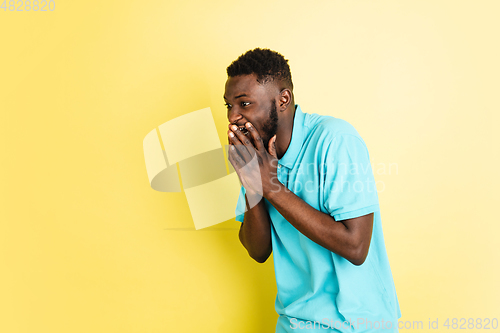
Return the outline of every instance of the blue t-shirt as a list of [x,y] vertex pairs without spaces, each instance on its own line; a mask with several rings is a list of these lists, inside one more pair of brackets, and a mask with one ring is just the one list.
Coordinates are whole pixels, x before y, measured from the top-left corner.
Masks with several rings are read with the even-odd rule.
[[[285,154],[278,162],[277,176],[280,182],[312,207],[333,217],[332,223],[374,213],[372,236],[368,254],[364,263],[358,266],[312,241],[297,230],[264,198],[271,220],[272,245],[277,288],[275,307],[279,317],[275,332],[397,332],[397,324],[401,314],[383,237],[377,192],[366,145],[353,126],[346,121],[329,116],[303,113],[300,106],[296,105],[291,142]],[[236,210],[236,220],[243,222],[245,207],[245,190],[242,186]]]

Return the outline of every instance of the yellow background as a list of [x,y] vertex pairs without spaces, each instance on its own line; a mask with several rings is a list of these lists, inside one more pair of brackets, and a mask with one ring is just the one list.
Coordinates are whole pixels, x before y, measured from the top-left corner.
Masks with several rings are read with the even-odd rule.
[[[227,66],[243,52],[256,46],[274,48],[290,60],[296,97],[304,112],[334,115],[353,123],[367,143],[379,185],[384,235],[404,321],[439,320],[440,328],[446,318],[500,318],[499,223],[495,209],[499,204],[498,145],[500,56],[498,39],[500,6],[498,1],[394,1],[385,0],[287,1],[57,1],[54,12],[13,12],[0,10],[0,183],[0,332],[273,332],[276,320],[274,302],[276,289],[272,259],[262,265],[252,261],[238,241],[235,219],[201,231],[194,228],[184,193],[159,193],[149,187],[142,148],[143,137],[160,124],[192,111],[211,106],[222,144],[226,142],[226,114],[222,98]],[[398,164],[384,172],[378,165]]]

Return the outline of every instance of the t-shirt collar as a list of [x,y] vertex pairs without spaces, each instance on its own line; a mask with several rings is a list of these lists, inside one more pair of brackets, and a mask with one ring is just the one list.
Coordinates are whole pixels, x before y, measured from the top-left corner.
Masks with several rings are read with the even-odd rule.
[[296,106],[293,123],[292,134],[291,140],[289,145],[285,153],[282,158],[278,160],[278,163],[290,169],[292,169],[296,161],[301,148],[303,143],[305,114],[301,110],[300,106],[297,103]]

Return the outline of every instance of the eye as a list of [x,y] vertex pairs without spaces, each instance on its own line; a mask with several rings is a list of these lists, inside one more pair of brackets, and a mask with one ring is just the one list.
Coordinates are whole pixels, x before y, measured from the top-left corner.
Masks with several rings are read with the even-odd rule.
[[244,107],[248,106],[249,105],[251,104],[248,102],[241,102],[241,106]]
[[233,106],[231,104],[227,103],[224,104],[228,110],[229,109]]

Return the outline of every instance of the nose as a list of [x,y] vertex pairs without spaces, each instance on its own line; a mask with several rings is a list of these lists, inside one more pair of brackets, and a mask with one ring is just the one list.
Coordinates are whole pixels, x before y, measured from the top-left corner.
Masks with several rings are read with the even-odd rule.
[[228,121],[233,124],[237,124],[242,118],[242,115],[236,110],[238,109],[234,107],[229,110],[228,113]]

